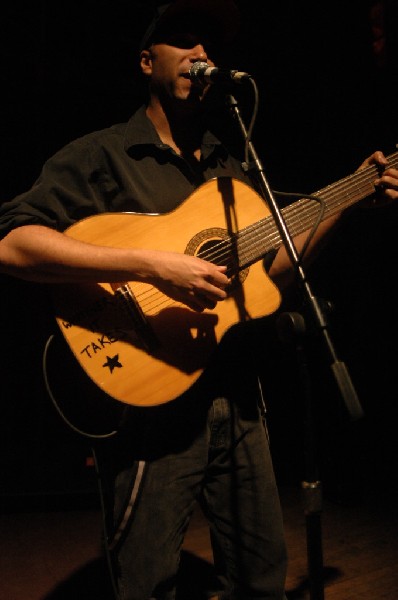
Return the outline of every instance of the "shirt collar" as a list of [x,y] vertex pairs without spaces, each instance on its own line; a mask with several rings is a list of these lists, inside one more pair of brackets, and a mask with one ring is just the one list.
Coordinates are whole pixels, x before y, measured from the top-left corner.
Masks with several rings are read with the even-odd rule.
[[[125,134],[124,147],[127,152],[135,146],[144,145],[154,145],[160,149],[168,149],[169,145],[163,144],[154,126],[146,114],[146,110],[145,106],[141,106],[132,116],[128,121]],[[202,152],[203,158],[207,158],[212,152],[216,146],[221,146],[221,142],[211,131],[207,130],[204,134],[202,141]]]

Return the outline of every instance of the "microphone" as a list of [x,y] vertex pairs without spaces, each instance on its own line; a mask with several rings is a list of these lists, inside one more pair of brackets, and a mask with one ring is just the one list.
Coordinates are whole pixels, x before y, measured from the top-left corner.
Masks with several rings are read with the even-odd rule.
[[211,84],[216,83],[242,83],[252,78],[248,73],[235,70],[222,69],[217,67],[212,67],[205,62],[197,61],[191,67],[188,74],[188,78],[193,82],[202,84],[207,83]]

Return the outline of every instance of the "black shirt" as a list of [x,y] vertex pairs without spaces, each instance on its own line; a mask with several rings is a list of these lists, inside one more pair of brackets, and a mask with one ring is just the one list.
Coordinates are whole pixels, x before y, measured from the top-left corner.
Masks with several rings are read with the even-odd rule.
[[23,193],[0,207],[0,238],[16,227],[28,224],[41,224],[62,231],[80,219],[97,213],[112,212],[164,213],[177,207],[203,182],[219,176],[234,177],[250,184],[238,159],[232,156],[210,130],[204,134],[201,147],[202,157],[197,168],[193,168],[189,163],[161,141],[152,123],[147,117],[143,105],[127,122],[88,134],[68,144],[45,163],[40,176],[29,191]]

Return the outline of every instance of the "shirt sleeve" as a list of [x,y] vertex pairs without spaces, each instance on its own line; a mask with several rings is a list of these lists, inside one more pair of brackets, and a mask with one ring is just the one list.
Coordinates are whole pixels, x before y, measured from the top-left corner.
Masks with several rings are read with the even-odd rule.
[[97,193],[96,182],[97,178],[92,155],[94,149],[88,138],[82,138],[67,145],[46,162],[38,179],[29,190],[4,203],[0,207],[0,239],[12,230],[23,225],[34,224],[44,225],[62,232],[75,222],[85,217],[105,210],[101,196]]

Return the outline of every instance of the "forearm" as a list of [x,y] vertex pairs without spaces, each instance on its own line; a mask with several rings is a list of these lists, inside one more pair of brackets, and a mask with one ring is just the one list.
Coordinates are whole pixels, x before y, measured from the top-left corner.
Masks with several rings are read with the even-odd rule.
[[11,231],[0,243],[0,272],[22,279],[41,283],[108,282],[142,281],[154,286],[173,299],[184,304],[197,311],[214,307],[217,302],[227,297],[225,289],[230,282],[226,274],[226,267],[213,264],[198,257],[177,253],[135,248],[116,248],[85,243],[43,226],[27,225]]
[[9,233],[0,243],[0,269],[3,273],[27,280],[46,283],[87,281],[104,282],[112,282],[136,279],[144,279],[154,274],[150,253],[141,250],[112,248],[90,244],[73,239],[61,233],[45,227],[36,225],[28,225],[17,228]]

